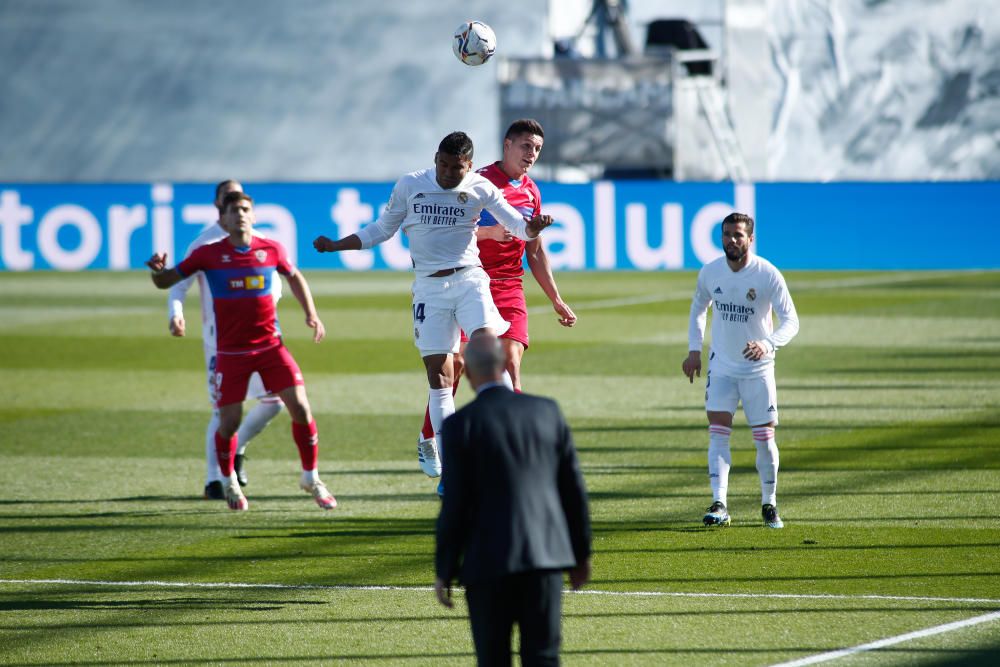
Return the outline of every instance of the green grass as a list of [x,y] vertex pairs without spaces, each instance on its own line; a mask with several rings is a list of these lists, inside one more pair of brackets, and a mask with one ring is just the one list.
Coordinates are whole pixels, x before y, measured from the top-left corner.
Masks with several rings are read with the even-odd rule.
[[[524,363],[525,389],[557,397],[572,424],[591,497],[595,536],[594,577],[589,592],[564,598],[564,662],[569,665],[766,665],[859,645],[1000,610],[1000,278],[997,272],[790,273],[787,277],[803,323],[800,335],[778,358],[781,532],[759,527],[759,490],[750,435],[740,414],[734,434],[729,530],[705,530],[699,520],[708,502],[703,386],[681,376],[693,273],[583,273],[559,275],[560,288],[581,319],[572,331],[559,327],[544,297],[528,279],[532,342]],[[413,450],[426,396],[422,366],[410,339],[409,275],[313,273],[309,277],[330,339],[315,346],[291,297],[279,308],[286,339],[305,373],[321,436],[320,469],[341,507],[324,515],[297,488],[297,459],[284,413],[250,447],[250,512],[232,514],[220,503],[201,500],[204,430],[208,415],[195,301],[189,303],[191,338],[176,340],[166,334],[165,297],[141,274],[0,274],[0,665],[318,664],[471,664],[473,653],[460,592],[458,610],[443,610],[432,598],[433,527],[438,507],[434,483],[418,471]],[[841,659],[836,664],[995,663],[1000,659],[1000,621],[996,620]]]

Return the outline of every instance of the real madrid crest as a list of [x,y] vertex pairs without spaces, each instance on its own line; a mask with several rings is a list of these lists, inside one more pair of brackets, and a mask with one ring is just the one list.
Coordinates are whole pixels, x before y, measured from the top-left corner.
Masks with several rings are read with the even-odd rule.
[[262,263],[266,260],[267,254],[265,250],[255,250],[255,256],[258,261]]
[[460,192],[457,196],[459,202],[463,204],[467,203],[468,199],[468,194],[465,192]]
[[749,301],[754,301],[756,298],[756,293],[754,288],[750,288],[747,293],[745,298]]

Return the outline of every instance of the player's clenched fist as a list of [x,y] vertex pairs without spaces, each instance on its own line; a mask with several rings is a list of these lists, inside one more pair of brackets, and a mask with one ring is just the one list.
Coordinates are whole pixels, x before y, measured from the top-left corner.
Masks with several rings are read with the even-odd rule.
[[319,236],[314,240],[313,245],[318,252],[331,252],[335,250],[335,242],[331,239],[325,236]]
[[539,214],[530,219],[527,223],[527,228],[531,236],[536,236],[544,229],[552,224],[553,220],[552,216],[543,214]]
[[166,267],[167,253],[159,254],[154,253],[150,259],[146,261],[146,265],[155,273],[162,272]]

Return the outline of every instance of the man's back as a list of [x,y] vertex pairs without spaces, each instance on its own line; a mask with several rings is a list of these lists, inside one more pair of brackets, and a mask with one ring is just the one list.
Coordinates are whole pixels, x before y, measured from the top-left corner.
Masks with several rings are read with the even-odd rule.
[[560,570],[569,568],[589,555],[590,531],[584,487],[570,431],[556,403],[550,399],[515,393],[500,386],[487,389],[446,421],[441,432],[445,458],[444,497],[438,532],[444,540],[437,557],[448,572],[455,574],[462,552],[461,581],[468,583],[531,570]]

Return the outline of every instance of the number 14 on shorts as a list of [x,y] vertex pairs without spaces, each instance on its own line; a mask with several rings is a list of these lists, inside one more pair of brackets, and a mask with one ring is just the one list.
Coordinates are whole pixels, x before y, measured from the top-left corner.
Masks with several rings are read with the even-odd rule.
[[423,323],[425,319],[425,303],[416,303],[412,305],[413,309],[413,318],[415,322]]

